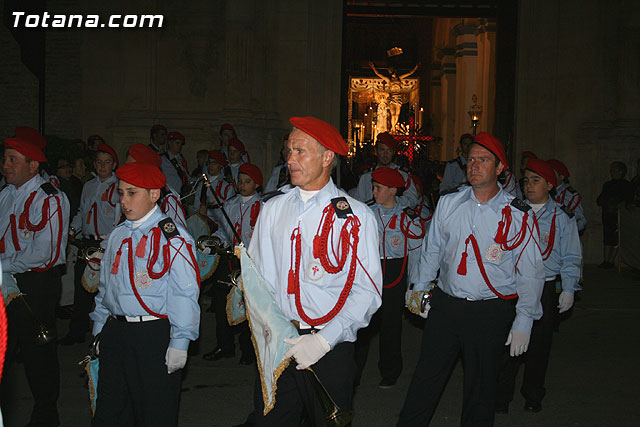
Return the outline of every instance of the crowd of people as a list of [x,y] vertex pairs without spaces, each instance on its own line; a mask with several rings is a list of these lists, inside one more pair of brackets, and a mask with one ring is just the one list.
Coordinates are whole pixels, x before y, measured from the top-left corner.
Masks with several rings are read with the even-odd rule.
[[[7,304],[8,342],[5,369],[12,369],[19,349],[34,400],[31,426],[59,426],[57,403],[60,386],[57,345],[76,345],[92,339],[101,364],[93,426],[177,424],[181,374],[200,332],[200,290],[211,296],[216,322],[216,346],[201,357],[211,362],[235,356],[235,335],[240,333],[241,364],[254,365],[256,358],[247,324],[229,326],[225,309],[229,275],[240,267],[237,259],[221,250],[243,243],[265,279],[279,309],[295,325],[300,337],[286,340],[293,362],[279,376],[276,406],[264,416],[262,390],[256,381],[254,410],[244,425],[298,425],[303,417],[312,425],[324,425],[324,413],[302,370],[311,366],[339,407],[348,412],[368,358],[370,338],[379,333],[379,388],[393,389],[403,369],[401,336],[404,308],[425,319],[420,356],[397,425],[428,425],[458,356],[464,361],[462,425],[492,425],[496,413],[508,412],[520,363],[526,366],[521,390],[527,411],[540,412],[545,392],[545,376],[557,315],[571,309],[583,275],[580,235],[587,226],[580,194],[569,185],[570,170],[560,160],[541,160],[531,151],[522,152],[518,179],[511,169],[502,143],[491,134],[461,135],[458,157],[448,162],[434,186],[433,179],[438,173],[399,166],[398,141],[387,132],[378,135],[374,147],[376,163],[359,167],[351,188],[343,188],[332,177],[348,147],[336,127],[314,117],[291,117],[292,131],[284,136],[280,160],[265,180],[230,123],[220,126],[218,146],[197,152],[197,166],[191,172],[181,152],[187,138],[161,125],[151,126],[149,143],[131,145],[121,160],[112,146],[95,134],[75,156],[46,159],[46,139],[34,129],[21,127],[4,140],[3,187],[0,196],[2,290],[6,302],[21,296],[27,304]],[[625,170],[616,164],[598,202],[607,213],[619,200]],[[57,341],[34,343],[34,319],[55,331],[56,315],[70,317],[68,331]],[[219,265],[211,277],[200,277],[198,251],[220,251]],[[60,307],[62,288],[73,288],[73,303]],[[207,245],[201,245],[195,230],[206,230]],[[9,394],[2,392],[3,411],[10,410]],[[605,233],[605,245],[617,246],[610,233]],[[616,227],[608,218],[605,227]]]

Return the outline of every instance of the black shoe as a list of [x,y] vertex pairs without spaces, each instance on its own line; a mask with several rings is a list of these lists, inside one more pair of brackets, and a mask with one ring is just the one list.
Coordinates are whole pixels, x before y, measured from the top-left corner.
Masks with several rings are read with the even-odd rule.
[[379,388],[382,389],[389,389],[393,387],[396,384],[397,380],[398,379],[383,378],[382,379],[379,384]]
[[70,334],[67,334],[67,335],[59,340],[58,343],[63,346],[68,346],[85,342],[85,340],[84,333],[82,337],[77,337]]
[[242,365],[251,365],[256,362],[256,358],[254,353],[252,352],[243,352],[240,359],[239,363]]
[[225,350],[219,347],[215,347],[211,352],[206,353],[202,356],[204,360],[211,361],[216,361],[223,358],[230,358],[235,356],[235,350]]
[[508,414],[508,409],[509,405],[507,404],[499,404],[497,403],[495,407],[495,413],[500,414]]
[[528,401],[527,401],[524,406],[524,410],[528,412],[530,412],[537,413],[541,411],[542,407],[541,408],[541,403],[536,403]]

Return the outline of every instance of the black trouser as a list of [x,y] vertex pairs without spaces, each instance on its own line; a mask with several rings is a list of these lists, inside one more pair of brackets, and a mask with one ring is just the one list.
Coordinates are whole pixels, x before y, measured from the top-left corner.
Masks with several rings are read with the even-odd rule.
[[[355,383],[359,383],[368,355],[371,337],[378,332],[380,333],[379,344],[379,360],[378,367],[382,378],[395,380],[400,376],[403,366],[401,346],[402,326],[402,315],[404,307],[404,296],[407,288],[406,283],[406,269],[401,279],[394,287],[382,289],[382,305],[372,318],[369,325],[365,328],[359,330],[355,347],[355,357],[357,369]],[[402,269],[403,259],[386,259],[383,281],[384,285],[393,283],[400,275]]]
[[507,351],[504,357],[505,361],[499,376],[497,396],[496,401],[498,406],[506,406],[512,401],[514,393],[516,377],[521,363],[525,363],[525,368],[521,393],[527,402],[535,404],[540,404],[546,393],[544,385],[552,341],[554,326],[554,321],[558,314],[556,291],[556,281],[545,282],[541,300],[543,311],[543,316],[533,323],[530,342],[527,352],[518,357],[510,357]]
[[[19,348],[21,354],[28,383],[34,398],[34,404],[31,416],[31,424],[51,426],[59,425],[57,406],[60,384],[60,373],[55,339],[45,345],[36,345],[35,340],[38,329],[38,320],[54,335],[56,331],[55,309],[60,296],[61,286],[61,270],[58,266],[43,272],[30,272],[15,274],[18,286],[33,313],[30,314],[22,300],[16,299],[7,306],[8,328],[8,337],[6,358],[4,367],[5,371],[9,369]],[[3,413],[8,414],[13,406],[10,401],[14,394],[11,384],[5,381],[2,385]]]
[[130,323],[110,318],[103,328],[100,341],[98,395],[95,416],[92,421],[92,426],[177,426],[182,369],[168,375],[165,358],[170,338],[170,323],[165,319],[135,323]]
[[89,314],[92,310],[94,305],[94,298],[97,293],[91,293],[86,290],[82,284],[82,277],[87,264],[83,257],[78,257],[74,269],[74,294],[73,313],[69,325],[69,335],[77,339],[84,338],[85,334],[91,331]]
[[[261,385],[258,377],[256,380],[254,390],[254,409],[257,426],[270,426],[279,427],[300,425],[304,410],[311,426],[323,426],[326,422],[325,415],[315,391],[305,372],[296,369],[296,363],[293,359],[289,366],[278,379],[276,401],[275,405],[266,416],[262,416],[264,408]],[[330,395],[343,412],[352,411],[352,400],[353,377],[355,368],[353,352],[354,343],[344,342],[337,345],[316,363],[312,367],[314,371]]]
[[235,351],[234,333],[238,331],[240,332],[239,342],[242,353],[250,354],[253,350],[250,332],[247,321],[233,327],[229,325],[227,317],[226,308],[227,298],[232,289],[231,287],[218,281],[230,282],[231,267],[228,258],[221,258],[217,269],[213,276],[213,300],[215,312],[216,328],[216,346],[221,348],[224,352],[231,352]]
[[399,419],[398,426],[423,426],[430,423],[445,385],[460,353],[464,368],[463,402],[461,426],[493,426],[496,386],[497,378],[502,359],[504,345],[514,317],[514,304],[509,301],[498,299],[479,301],[469,301],[449,296],[436,287],[433,293],[430,310],[424,328],[421,352]]

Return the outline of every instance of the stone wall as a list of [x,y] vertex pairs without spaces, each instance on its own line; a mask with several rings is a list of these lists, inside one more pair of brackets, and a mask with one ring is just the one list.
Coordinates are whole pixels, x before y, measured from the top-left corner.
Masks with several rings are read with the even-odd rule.
[[[179,3],[162,0],[91,2],[87,0],[49,0],[46,9],[51,13],[99,14],[103,20],[111,14],[164,14],[164,27],[151,29],[62,29],[47,31],[46,108],[46,133],[71,138],[100,134],[123,155],[128,145],[148,141],[150,125],[161,123],[184,134],[188,140],[183,150],[191,166],[197,149],[218,147],[218,128],[224,122],[232,123],[252,155],[252,159],[267,176],[277,159],[282,137],[290,128],[288,118],[293,115],[313,115],[339,125],[342,10],[342,1],[219,0]],[[16,125],[38,126],[38,81],[21,65],[19,47],[4,25],[0,29],[0,44],[7,47],[0,69],[0,97],[11,107],[0,119],[0,134],[9,136]]]
[[640,28],[640,4],[632,0],[611,1],[601,0],[569,0],[561,2],[550,0],[519,0],[519,12],[515,153],[519,155],[524,150],[532,150],[541,158],[559,158],[570,168],[572,185],[582,193],[588,224],[583,240],[585,262],[600,262],[602,255],[602,234],[600,211],[595,202],[603,183],[609,179],[609,163],[615,160],[623,160],[629,169],[628,179],[636,173],[635,164],[640,154]]

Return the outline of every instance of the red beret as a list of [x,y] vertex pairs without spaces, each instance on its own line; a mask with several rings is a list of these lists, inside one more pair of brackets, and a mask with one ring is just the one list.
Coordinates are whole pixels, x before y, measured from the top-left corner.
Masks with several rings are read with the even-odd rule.
[[372,173],[372,180],[379,183],[389,187],[404,188],[405,184],[404,178],[398,171],[398,170],[386,167],[381,167],[376,169]]
[[117,154],[113,148],[105,143],[100,143],[97,147],[96,151],[100,152],[104,152],[110,154],[113,158],[115,163],[115,167],[118,167],[118,163],[119,163]]
[[161,157],[150,147],[144,144],[138,143],[129,147],[129,155],[133,158],[136,163],[143,163],[153,165],[157,167],[160,167],[162,163]]
[[91,145],[92,142],[96,141],[100,141],[104,143],[105,141],[101,136],[97,135],[93,135],[89,136],[87,141],[87,145]]
[[462,141],[464,139],[469,139],[473,140],[474,139],[473,135],[469,134],[470,133],[466,133],[462,135],[461,134],[460,141]]
[[233,138],[229,140],[229,145],[233,146],[235,148],[239,151],[243,153],[246,151],[244,144],[240,140],[236,138]]
[[527,169],[539,175],[555,187],[557,184],[556,176],[552,167],[549,163],[541,159],[534,158],[530,158],[527,163],[526,168]]
[[548,162],[554,170],[565,177],[569,177],[570,175],[569,171],[566,165],[562,162],[556,159],[550,159],[546,162]]
[[208,152],[208,157],[215,160],[222,166],[226,166],[228,162],[223,153],[219,150],[212,150]]
[[150,133],[152,134],[158,131],[163,131],[167,132],[167,128],[164,125],[158,124],[151,126]]
[[43,162],[47,161],[47,160],[40,147],[30,141],[25,140],[17,138],[5,138],[4,141],[5,148],[13,149],[17,151],[28,158],[39,162]]
[[309,135],[318,141],[321,145],[337,154],[345,156],[348,154],[347,144],[346,143],[337,129],[328,123],[314,117],[308,116],[306,117],[291,117],[289,120],[293,126]]
[[381,143],[387,146],[393,150],[396,151],[397,149],[398,141],[391,135],[387,132],[382,133],[378,134],[376,139],[377,143]]
[[247,175],[257,183],[255,184],[262,185],[263,183],[263,178],[260,169],[256,166],[250,163],[243,163],[239,168],[239,172]]
[[16,127],[14,132],[16,138],[24,141],[30,142],[35,145],[42,149],[46,148],[46,140],[42,134],[33,128],[29,127]]
[[225,130],[228,130],[232,132],[234,138],[237,138],[237,134],[233,126],[227,123],[225,123],[221,125],[220,129],[220,133]]
[[494,136],[486,132],[481,132],[477,134],[473,142],[480,145],[488,150],[493,153],[504,166],[506,171],[509,168],[504,148],[501,142]]
[[164,175],[158,167],[150,164],[135,162],[137,163],[129,163],[125,164],[116,170],[116,176],[121,180],[140,188],[151,189],[160,189],[164,187],[166,183],[166,179]]
[[168,133],[168,139],[171,140],[180,140],[184,142],[185,142],[185,137],[180,133],[176,131],[173,131]]
[[537,157],[533,152],[529,151],[523,151],[521,155],[522,158],[526,157],[527,158],[537,158]]

